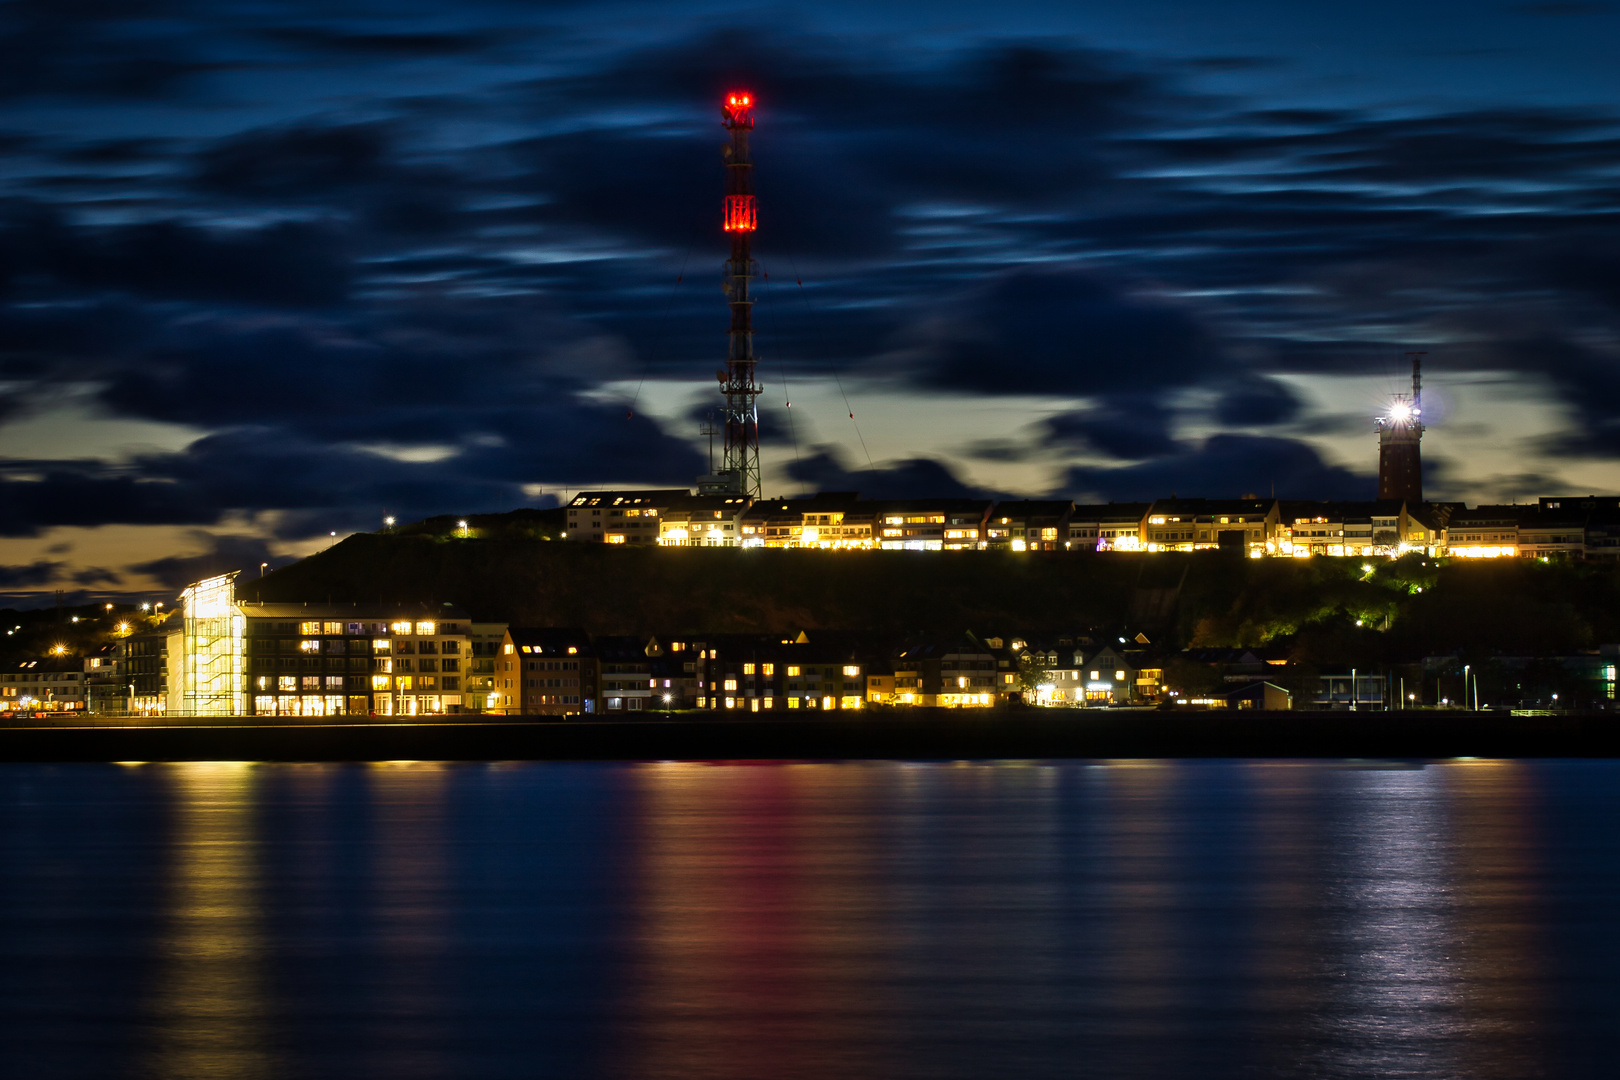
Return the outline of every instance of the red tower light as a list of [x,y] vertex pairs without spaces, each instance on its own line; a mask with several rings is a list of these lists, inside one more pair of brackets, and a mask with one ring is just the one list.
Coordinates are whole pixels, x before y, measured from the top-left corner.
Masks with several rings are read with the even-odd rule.
[[754,124],[752,94],[745,91],[729,93],[722,109],[724,110],[726,126],[733,127],[753,128]]
[[751,232],[757,230],[757,207],[755,196],[751,194],[726,196],[724,207],[724,216],[723,227],[725,232]]

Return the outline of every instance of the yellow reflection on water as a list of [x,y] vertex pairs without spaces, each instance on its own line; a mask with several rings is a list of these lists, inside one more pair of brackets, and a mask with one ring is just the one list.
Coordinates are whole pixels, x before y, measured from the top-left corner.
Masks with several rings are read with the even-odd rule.
[[180,763],[161,767],[171,789],[176,816],[168,906],[169,920],[152,997],[154,1038],[152,1075],[173,1079],[269,1077],[278,1074],[268,1049],[263,971],[264,946],[258,909],[259,881],[252,817],[255,773],[250,764],[234,763]]

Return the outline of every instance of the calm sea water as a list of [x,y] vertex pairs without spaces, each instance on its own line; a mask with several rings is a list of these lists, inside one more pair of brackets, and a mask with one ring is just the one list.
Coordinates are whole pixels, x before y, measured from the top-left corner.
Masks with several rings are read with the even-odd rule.
[[0,765],[0,1075],[20,1077],[1357,1077],[1612,1077],[1620,1022],[1620,764],[1481,762],[1385,768],[1279,763],[608,765]]

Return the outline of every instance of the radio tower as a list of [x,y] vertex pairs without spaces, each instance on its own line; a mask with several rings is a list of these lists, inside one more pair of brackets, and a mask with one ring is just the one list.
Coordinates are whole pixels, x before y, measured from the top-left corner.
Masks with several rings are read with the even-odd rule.
[[1425,428],[1421,420],[1421,360],[1423,352],[1408,353],[1412,360],[1412,392],[1410,397],[1400,394],[1394,396],[1386,416],[1378,417],[1376,421],[1380,441],[1378,499],[1383,500],[1405,500],[1410,506],[1422,503],[1422,486],[1420,440]]
[[749,138],[754,125],[753,96],[747,91],[729,92],[722,105],[723,124],[730,134],[730,142],[724,149],[726,184],[723,208],[723,228],[731,240],[730,256],[724,268],[724,288],[731,310],[726,368],[717,374],[725,400],[723,423],[723,453],[720,470],[700,482],[700,491],[762,498],[757,399],[763,388],[756,383],[751,314],[753,302],[749,288],[757,267],[751,257],[751,235],[758,225]]

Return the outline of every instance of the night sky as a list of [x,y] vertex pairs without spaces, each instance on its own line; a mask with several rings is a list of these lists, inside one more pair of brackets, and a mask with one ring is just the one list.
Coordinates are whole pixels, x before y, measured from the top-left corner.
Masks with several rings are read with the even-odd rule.
[[1371,498],[1377,456],[1371,419],[1407,379],[1405,351],[1426,349],[1427,495],[1476,503],[1620,489],[1620,6],[1594,3],[1095,3],[823,2],[808,10],[695,3],[324,3],[143,0],[0,0],[0,598],[44,603],[52,591],[162,594],[204,572],[284,562],[381,521],[546,505],[583,486],[687,486],[708,464],[701,426],[724,355],[719,94],[743,86],[757,94],[758,330],[767,492],[855,488],[869,495],[1021,494],[1104,500],[1199,495]]

